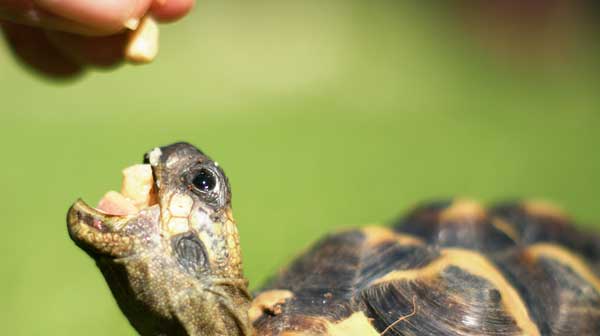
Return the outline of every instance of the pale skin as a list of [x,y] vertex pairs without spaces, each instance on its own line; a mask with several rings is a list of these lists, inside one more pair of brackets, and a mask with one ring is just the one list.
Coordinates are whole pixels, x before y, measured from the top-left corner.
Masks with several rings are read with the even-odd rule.
[[184,17],[192,8],[195,0],[10,0],[0,0],[0,27],[9,47],[15,56],[22,64],[40,74],[53,78],[68,78],[76,76],[91,67],[104,68],[111,67],[123,61],[127,32],[137,24],[142,17],[150,15],[160,22],[172,22]]

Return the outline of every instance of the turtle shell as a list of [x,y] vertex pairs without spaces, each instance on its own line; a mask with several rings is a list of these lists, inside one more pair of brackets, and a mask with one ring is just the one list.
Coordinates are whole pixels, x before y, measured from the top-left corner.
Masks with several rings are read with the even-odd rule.
[[600,335],[600,237],[575,229],[568,217],[552,207],[540,202],[520,202],[504,203],[487,210],[475,202],[462,200],[428,203],[418,207],[395,223],[392,228],[373,227],[341,232],[325,237],[301,256],[257,293],[250,314],[258,335],[534,335]]

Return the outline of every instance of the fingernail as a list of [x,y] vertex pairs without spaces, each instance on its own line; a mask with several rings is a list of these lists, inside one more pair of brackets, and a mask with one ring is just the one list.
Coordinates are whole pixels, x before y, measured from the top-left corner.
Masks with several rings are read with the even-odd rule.
[[129,19],[125,21],[124,26],[130,30],[134,31],[135,30],[137,29],[140,23],[140,19],[136,18],[129,18]]

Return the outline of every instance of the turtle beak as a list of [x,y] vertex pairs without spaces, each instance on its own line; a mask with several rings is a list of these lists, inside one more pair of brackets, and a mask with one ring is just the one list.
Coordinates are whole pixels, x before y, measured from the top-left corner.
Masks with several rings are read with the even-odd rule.
[[123,216],[107,214],[93,208],[80,199],[75,202],[68,211],[67,218],[67,226],[70,237],[77,245],[93,257],[97,256],[118,257],[123,257],[130,254],[133,246],[133,239],[123,234],[121,230],[133,216]]

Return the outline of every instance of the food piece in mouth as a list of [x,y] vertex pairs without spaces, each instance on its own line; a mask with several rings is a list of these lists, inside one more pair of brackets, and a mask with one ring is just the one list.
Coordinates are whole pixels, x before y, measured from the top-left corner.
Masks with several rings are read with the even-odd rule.
[[148,164],[137,164],[124,169],[123,172],[123,179],[121,191],[122,195],[132,201],[135,206],[139,209],[142,209],[150,205],[151,205],[153,196],[152,190],[154,183],[153,175],[151,166]]
[[147,164],[138,164],[126,168],[122,171],[123,177],[121,192],[111,191],[106,193],[99,203],[97,209],[108,214],[115,215],[132,215],[137,213],[141,210],[156,203],[156,198],[154,188],[154,182],[151,165]]

